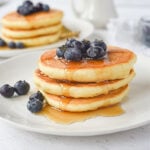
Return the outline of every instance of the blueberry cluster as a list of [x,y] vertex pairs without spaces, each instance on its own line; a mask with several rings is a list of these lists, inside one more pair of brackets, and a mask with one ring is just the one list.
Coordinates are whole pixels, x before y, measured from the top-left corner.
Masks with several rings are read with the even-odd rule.
[[[14,97],[15,91],[17,95],[26,95],[29,91],[30,87],[29,83],[24,80],[22,80],[24,81],[20,80],[18,81],[13,85],[15,86],[12,86],[8,84],[4,84],[4,85],[0,87],[0,94],[5,97],[8,98],[12,97],[13,95]],[[29,100],[27,104],[27,108],[29,111],[34,113],[40,111],[43,107],[43,105],[44,97],[40,91],[35,92],[37,93],[32,94],[29,98]]]
[[12,41],[10,42],[8,42],[7,45],[8,47],[13,49],[17,48],[21,48],[19,49],[25,48],[25,45],[21,42],[16,42],[16,43]]
[[4,40],[0,38],[0,46],[6,46],[7,44]]
[[49,11],[50,10],[49,5],[41,3],[40,2],[35,5],[29,0],[27,0],[23,2],[23,4],[18,7],[17,10],[18,13],[24,16],[29,15],[33,13],[35,13],[41,11]]
[[63,58],[67,60],[74,61],[79,61],[83,59],[99,59],[103,58],[106,54],[107,47],[105,43],[101,40],[97,40],[97,39],[92,42],[91,42],[87,40],[79,41],[75,39],[68,39],[65,44],[65,45],[62,46],[57,48],[56,53],[57,57],[59,58]]
[[25,45],[21,42],[16,42],[16,43],[12,41],[7,43],[1,38],[0,39],[0,46],[8,46],[8,47],[13,49],[16,48],[21,48],[19,49],[25,48]]
[[43,103],[44,97],[41,93],[40,91],[35,92],[37,93],[32,94],[29,98],[29,100],[27,104],[27,108],[30,112],[35,113],[40,111],[43,107]]
[[14,86],[8,85],[10,84],[5,84],[1,87],[0,88],[0,94],[5,97],[9,98],[13,96],[15,92],[19,95],[23,95],[27,94],[30,88],[29,82],[28,84],[24,79],[24,81],[20,80],[21,81],[17,81]]

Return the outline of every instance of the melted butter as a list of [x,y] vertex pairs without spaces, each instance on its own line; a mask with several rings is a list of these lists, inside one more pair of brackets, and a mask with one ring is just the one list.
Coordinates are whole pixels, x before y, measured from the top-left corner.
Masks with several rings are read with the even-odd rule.
[[54,108],[48,105],[47,104],[39,114],[42,115],[43,115],[57,123],[64,124],[69,124],[77,122],[84,121],[88,119],[93,118],[99,116],[111,117],[118,116],[124,113],[124,111],[118,103],[117,105],[109,106],[111,107],[100,108],[96,110],[92,111],[82,112],[71,112],[61,111]]

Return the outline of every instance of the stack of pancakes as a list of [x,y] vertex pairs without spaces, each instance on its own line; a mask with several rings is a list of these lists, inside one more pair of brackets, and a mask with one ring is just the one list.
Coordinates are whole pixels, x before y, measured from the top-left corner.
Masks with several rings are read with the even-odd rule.
[[47,44],[52,43],[58,40],[60,36],[61,32],[62,25],[61,21],[63,16],[63,12],[59,10],[56,10],[52,9],[46,12],[43,11],[31,14],[26,16],[20,15],[20,14],[16,12],[12,12],[6,15],[2,18],[2,33],[1,37],[7,42],[13,41],[16,42],[20,42],[24,43],[25,46],[36,46],[43,45]]
[[135,74],[133,68],[133,66],[136,60],[136,57],[134,53],[128,50],[116,47],[109,46],[108,49],[107,55],[104,59],[100,60],[83,60],[78,62],[72,61],[67,61],[63,59],[58,59],[56,56],[56,50],[52,50],[48,51],[41,55],[38,64],[39,68],[35,71],[34,76],[34,81],[38,89],[42,92],[45,97],[48,104],[58,109],[65,111],[76,112],[80,112],[85,111],[94,110],[101,107],[108,106],[118,103],[123,100],[128,91],[128,85],[130,81],[131,81]]

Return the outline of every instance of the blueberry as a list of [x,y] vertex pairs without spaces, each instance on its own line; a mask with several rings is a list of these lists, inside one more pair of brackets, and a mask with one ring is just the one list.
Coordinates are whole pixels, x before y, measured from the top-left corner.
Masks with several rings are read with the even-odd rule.
[[87,56],[91,58],[97,58],[99,54],[99,50],[97,48],[91,47],[87,50]]
[[88,49],[90,46],[90,41],[85,39],[82,41],[82,45],[83,44],[85,49]]
[[18,13],[25,16],[30,14],[30,13],[27,8],[23,6],[19,6],[17,10]]
[[23,6],[25,6],[27,7],[34,4],[29,0],[27,0],[23,2]]
[[42,11],[43,9],[43,4],[39,2],[39,4],[38,2],[35,6],[36,11]]
[[43,105],[42,101],[38,100],[40,99],[35,98],[33,99],[28,101],[27,105],[27,109],[31,112],[34,113],[38,112],[42,109]]
[[21,49],[25,47],[23,43],[21,42],[17,42],[16,44],[16,48],[20,48]]
[[6,42],[2,39],[0,39],[0,46],[5,46],[6,44]]
[[102,47],[105,51],[107,49],[107,45],[101,40],[96,40],[98,39],[94,40],[95,41],[91,43],[91,46],[95,46]]
[[8,47],[11,48],[16,48],[16,43],[12,41],[8,43]]
[[91,46],[87,51],[87,55],[88,57],[97,59],[98,58],[102,58],[106,53],[106,51],[101,47],[96,46],[94,47]]
[[44,97],[40,91],[35,92],[37,93],[32,94],[29,98],[29,100],[31,100],[35,98],[41,101],[45,100],[44,99]]
[[81,50],[83,47],[83,46],[82,42],[76,40],[72,42],[72,46],[77,48]]
[[17,81],[14,86],[15,90],[15,92],[19,95],[23,95],[27,94],[30,88],[29,82],[28,84],[26,81],[20,81],[22,80],[18,81]]
[[22,7],[23,8],[22,4],[21,6],[18,6],[17,11],[20,15],[21,12]]
[[29,14],[33,14],[31,13],[35,12],[35,7],[32,5],[27,6],[29,7],[24,7],[27,9]]
[[65,51],[64,56],[64,57],[66,60],[79,61],[82,59],[82,55],[80,50],[76,48],[69,48]]
[[68,47],[73,47],[73,42],[77,40],[75,39],[71,38],[73,39],[67,39],[66,43],[64,44]]
[[0,89],[0,94],[3,96],[8,98],[13,96],[14,94],[14,88],[8,84],[4,84]]
[[25,16],[31,14],[33,11],[34,13],[34,7],[32,2],[28,0],[27,0],[25,1],[24,1],[22,5],[17,8],[17,12],[20,14]]
[[35,12],[35,7],[32,5],[34,4],[26,3],[25,4],[18,7],[17,12],[22,15],[25,16],[30,14],[34,12]]
[[105,50],[101,47],[97,47],[99,50],[99,57],[97,58],[103,58],[106,54],[106,50]]
[[61,58],[59,57],[63,58],[64,56],[64,52],[66,51],[62,50],[61,49],[59,46],[56,50],[56,53],[57,57]]
[[67,41],[65,45],[68,47],[70,47],[74,48],[74,47],[78,49],[82,50],[83,46],[82,42],[79,41],[75,39],[71,39],[67,40]]
[[45,4],[43,4],[42,9],[44,11],[49,11],[50,10],[49,5]]
[[64,44],[63,46],[59,47],[56,49],[56,53],[57,57],[58,57],[61,58],[59,57],[64,58],[64,52],[65,52],[67,48]]
[[90,41],[86,40],[83,40],[82,43],[82,53],[86,53],[87,49],[90,48]]

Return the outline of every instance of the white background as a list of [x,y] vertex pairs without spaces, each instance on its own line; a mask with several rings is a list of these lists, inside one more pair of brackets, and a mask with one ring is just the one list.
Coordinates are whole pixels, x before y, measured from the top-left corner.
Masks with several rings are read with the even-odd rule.
[[[150,148],[150,125],[149,125],[128,131],[124,132],[107,135],[100,136],[86,137],[66,137],[47,135],[38,134],[24,131],[17,129],[4,123],[0,121],[0,150],[67,150],[65,149],[73,150],[81,150],[79,149],[89,150],[93,149],[94,150],[149,150]],[[142,16],[145,15],[150,15],[150,0],[116,0],[115,2],[116,4],[118,14],[119,12],[119,17],[123,18],[136,17]],[[67,16],[71,17],[72,15],[71,10],[68,6],[69,0],[48,0],[51,4],[63,9],[67,15]],[[1,17],[6,13],[16,7],[16,1],[11,3],[7,6],[5,8],[1,7],[0,8],[0,17]]]

